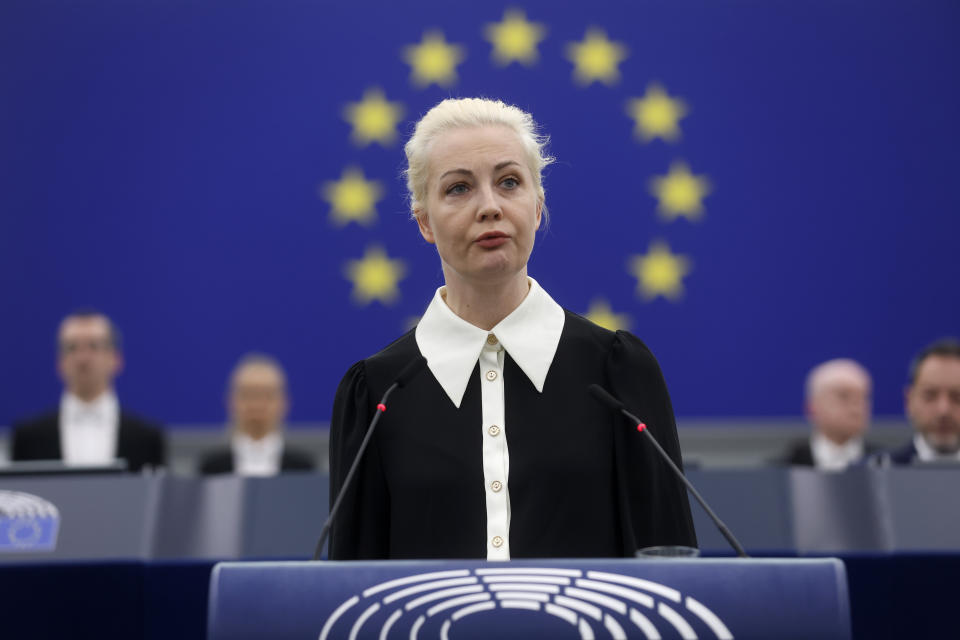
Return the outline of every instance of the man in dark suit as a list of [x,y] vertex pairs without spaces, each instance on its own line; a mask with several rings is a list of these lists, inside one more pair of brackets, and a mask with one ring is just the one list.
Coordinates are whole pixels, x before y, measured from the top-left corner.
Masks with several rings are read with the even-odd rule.
[[905,392],[906,414],[915,432],[912,439],[899,448],[878,457],[879,464],[910,465],[920,463],[960,464],[960,341],[950,338],[937,341],[923,349],[911,362],[908,375],[908,385]]
[[824,470],[841,470],[877,449],[865,442],[863,436],[869,425],[871,414],[871,376],[861,365],[851,359],[835,359],[823,363],[812,369],[808,375],[805,388],[805,412],[812,428],[811,438],[794,443],[779,462],[783,464],[813,467]]
[[284,371],[277,361],[266,355],[250,354],[241,359],[231,374],[227,398],[227,406],[230,419],[230,446],[211,451],[201,459],[199,469],[202,474],[234,473],[253,476],[268,476],[287,471],[305,471],[314,469],[313,456],[285,445],[282,427],[289,405]]
[[119,332],[108,317],[96,311],[80,311],[69,315],[61,323],[58,335],[57,369],[65,387],[59,408],[31,419],[14,423],[12,457],[13,461],[36,460],[62,460],[70,466],[94,466],[108,464],[119,458],[125,460],[129,470],[137,471],[145,467],[159,467],[165,463],[165,443],[162,430],[155,424],[127,412],[120,407],[112,384],[123,365]]

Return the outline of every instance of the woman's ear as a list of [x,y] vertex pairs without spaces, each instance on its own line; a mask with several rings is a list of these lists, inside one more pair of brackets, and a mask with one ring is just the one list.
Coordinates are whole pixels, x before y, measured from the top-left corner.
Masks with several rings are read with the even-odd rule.
[[427,212],[421,208],[415,208],[413,211],[419,227],[421,234],[426,241],[431,244],[435,244],[435,238],[432,230]]

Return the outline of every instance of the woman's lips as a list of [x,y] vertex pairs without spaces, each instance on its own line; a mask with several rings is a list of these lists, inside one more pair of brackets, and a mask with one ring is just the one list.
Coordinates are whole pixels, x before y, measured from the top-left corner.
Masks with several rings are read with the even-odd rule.
[[501,232],[489,232],[480,235],[475,241],[475,243],[484,248],[490,249],[498,247],[505,243],[509,240],[509,236]]

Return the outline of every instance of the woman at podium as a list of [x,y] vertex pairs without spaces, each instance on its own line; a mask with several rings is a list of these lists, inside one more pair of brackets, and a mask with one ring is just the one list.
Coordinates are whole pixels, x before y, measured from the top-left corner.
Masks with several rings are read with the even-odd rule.
[[[530,115],[515,107],[485,99],[448,99],[438,104],[420,120],[405,147],[412,214],[424,239],[437,247],[446,284],[438,289],[417,326],[383,350],[349,368],[336,393],[330,435],[331,503],[338,493],[383,394],[403,369],[422,354],[428,366],[393,394],[332,526],[329,553],[331,559],[595,557],[633,556],[638,548],[660,545],[697,546],[686,493],[680,481],[624,418],[590,398],[587,387],[597,382],[643,419],[677,466],[682,462],[670,398],[657,361],[641,340],[624,331],[610,332],[563,308],[526,272],[536,233],[546,215],[542,169],[552,161]],[[578,223],[590,224],[589,211]]]

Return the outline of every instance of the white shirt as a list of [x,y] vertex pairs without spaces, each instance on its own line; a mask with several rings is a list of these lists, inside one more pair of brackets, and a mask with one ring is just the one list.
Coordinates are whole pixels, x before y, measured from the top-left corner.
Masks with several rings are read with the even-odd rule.
[[273,431],[257,441],[244,434],[234,433],[231,439],[231,445],[234,461],[234,473],[247,476],[270,476],[277,475],[281,469],[281,460],[283,448],[283,440],[280,434]]
[[811,451],[815,468],[828,471],[841,471],[851,464],[863,458],[865,450],[863,438],[852,438],[842,444],[837,444],[822,434],[816,432],[811,435]]
[[113,391],[106,391],[90,403],[66,391],[61,399],[59,425],[62,461],[71,466],[107,465],[116,459],[119,422],[119,407],[117,399]]
[[929,445],[925,439],[919,432],[914,435],[914,445],[917,451],[918,459],[923,462],[952,463],[960,463],[960,450],[951,454],[942,454]]
[[415,335],[418,347],[428,363],[428,367],[455,406],[459,407],[474,369],[479,361],[482,416],[478,427],[481,431],[487,519],[487,560],[509,560],[510,503],[508,486],[509,472],[509,454],[507,446],[504,395],[504,354],[508,353],[538,391],[542,392],[546,377],[556,352],[565,321],[564,311],[532,278],[528,278],[530,290],[519,306],[489,331],[474,326],[453,313],[442,298],[443,287],[439,288],[416,328]]

